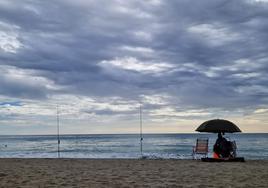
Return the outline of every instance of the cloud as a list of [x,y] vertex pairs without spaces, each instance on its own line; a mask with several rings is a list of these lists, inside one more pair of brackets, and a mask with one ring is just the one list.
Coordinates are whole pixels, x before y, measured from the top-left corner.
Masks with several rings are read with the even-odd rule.
[[232,42],[238,41],[240,36],[239,33],[235,33],[231,31],[225,26],[223,26],[215,24],[200,24],[202,25],[197,25],[189,27],[188,30],[190,32],[196,35],[196,37],[200,39],[201,40],[203,40],[213,46],[219,46]]
[[150,48],[142,47],[137,47],[127,46],[123,46],[119,48],[120,50],[134,52],[139,53],[150,54],[154,52],[154,50]]
[[[39,114],[33,122],[43,124],[41,120],[48,120],[52,125],[53,113],[42,104],[54,105],[60,103],[68,112],[69,117],[76,116],[83,120],[83,127],[86,127],[86,121],[89,116],[97,122],[103,116],[108,123],[109,118],[116,124],[127,119],[134,122],[139,108],[138,104],[142,102],[146,119],[158,122],[163,122],[184,120],[188,123],[191,118],[195,121],[218,116],[232,117],[234,113],[237,119],[243,119],[243,113],[251,118],[258,117],[254,111],[267,108],[268,82],[267,76],[268,64],[268,39],[267,35],[268,23],[268,4],[264,1],[242,0],[233,0],[173,1],[152,0],[148,1],[94,0],[83,0],[73,1],[69,0],[43,1],[12,1],[2,0],[0,4],[0,91],[1,99],[0,104],[6,104],[11,101],[22,101],[23,107],[11,106],[14,113],[9,110],[5,111],[6,117],[9,113],[19,115],[18,124],[30,123],[28,112]],[[34,110],[20,110],[28,105]],[[69,131],[74,120],[69,120]],[[63,99],[69,102],[63,105]]]
[[165,108],[155,110],[152,112],[152,116],[156,116],[173,117],[193,117],[199,117],[199,118],[203,116],[208,116],[212,114],[203,110],[188,110],[180,112],[179,112],[175,109],[169,107],[165,107]]
[[21,105],[20,101],[11,101],[9,102],[2,102],[1,101],[0,106],[10,107],[8,106],[21,106]]
[[5,52],[12,53],[16,53],[18,49],[22,47],[22,43],[18,40],[18,33],[19,27],[13,26],[15,25],[10,25],[6,23],[2,22],[0,22],[0,50],[4,51]]
[[[109,68],[108,69],[112,67],[131,71],[136,71],[142,73],[157,73],[166,72],[174,67],[173,66],[173,65],[166,63],[160,63],[146,62],[142,62],[132,57],[125,57],[121,59],[119,58],[114,59],[116,60],[107,61],[105,60],[101,62],[100,63],[99,65],[105,68],[106,67],[108,66]],[[146,49],[139,49],[137,50],[144,51],[149,51]]]
[[253,112],[256,113],[264,113],[268,112],[268,109],[257,109]]

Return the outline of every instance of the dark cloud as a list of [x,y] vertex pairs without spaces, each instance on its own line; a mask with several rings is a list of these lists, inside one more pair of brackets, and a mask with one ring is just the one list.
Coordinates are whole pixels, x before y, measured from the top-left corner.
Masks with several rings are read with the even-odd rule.
[[[247,106],[252,106],[256,107],[264,103],[268,93],[267,81],[266,77],[268,68],[268,34],[268,4],[246,0],[234,0],[176,1],[151,1],[145,2],[129,1],[125,2],[117,1],[60,1],[26,1],[4,1],[0,7],[0,30],[7,35],[13,35],[14,40],[6,44],[11,46],[14,52],[10,52],[9,47],[0,47],[0,65],[6,69],[31,70],[31,74],[25,74],[24,83],[16,79],[11,79],[9,73],[5,73],[5,77],[1,81],[0,94],[9,97],[40,99],[46,98],[51,95],[64,94],[104,97],[118,96],[130,100],[142,100],[141,95],[167,94],[171,97],[170,105],[181,105],[186,108],[195,106],[201,108],[221,107],[227,109],[241,108]],[[37,77],[45,78],[46,82],[35,81],[27,82],[27,75],[29,79]],[[130,61],[127,67],[125,62],[128,57],[135,58],[136,67]],[[160,64],[172,67],[168,68],[159,67]],[[47,86],[47,82],[53,85],[54,89]],[[103,110],[98,113],[114,113]],[[2,36],[0,43],[5,42]],[[19,42],[21,46],[15,46]]]
[[0,84],[1,86],[0,91],[1,95],[18,98],[25,99],[46,99],[47,97],[47,89],[43,86],[37,84],[24,82],[20,80],[14,80],[10,79],[0,76]]

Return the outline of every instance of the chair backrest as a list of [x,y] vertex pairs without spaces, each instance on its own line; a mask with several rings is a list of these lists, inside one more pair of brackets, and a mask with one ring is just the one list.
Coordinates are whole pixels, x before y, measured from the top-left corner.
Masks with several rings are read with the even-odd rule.
[[237,147],[236,142],[235,141],[231,141],[232,150],[236,151]]
[[198,138],[196,142],[195,153],[204,154],[208,153],[208,138]]
[[237,146],[235,141],[231,141],[231,147],[230,156],[235,158],[237,154],[236,149],[237,151]]

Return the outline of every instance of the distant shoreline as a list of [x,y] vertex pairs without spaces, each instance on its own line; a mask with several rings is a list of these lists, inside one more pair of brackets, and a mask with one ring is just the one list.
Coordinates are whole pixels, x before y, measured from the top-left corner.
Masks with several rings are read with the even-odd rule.
[[[197,135],[211,135],[215,134],[216,135],[215,133],[199,133],[195,132],[193,133],[143,133],[143,135],[190,135],[194,134]],[[97,134],[91,133],[93,134],[82,134],[78,133],[80,134],[59,134],[62,136],[72,136],[76,135],[80,136],[87,135],[140,135],[140,133],[111,133]],[[12,135],[6,134],[8,135],[3,134],[3,135],[0,134],[0,136],[53,136],[57,136],[57,134],[22,134]],[[230,134],[237,135],[241,134],[245,135],[249,134],[268,134],[268,133],[245,133],[241,132],[243,133],[228,133]]]

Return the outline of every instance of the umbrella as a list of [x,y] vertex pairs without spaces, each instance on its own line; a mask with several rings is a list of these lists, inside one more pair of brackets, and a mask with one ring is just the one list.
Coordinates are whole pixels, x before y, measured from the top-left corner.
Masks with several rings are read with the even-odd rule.
[[214,120],[210,120],[203,123],[196,129],[196,131],[201,132],[210,132],[215,133],[226,132],[230,133],[237,132],[241,132],[241,130],[233,123],[227,120],[219,119],[212,119]]

